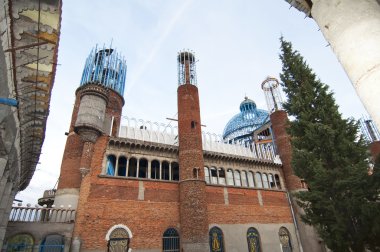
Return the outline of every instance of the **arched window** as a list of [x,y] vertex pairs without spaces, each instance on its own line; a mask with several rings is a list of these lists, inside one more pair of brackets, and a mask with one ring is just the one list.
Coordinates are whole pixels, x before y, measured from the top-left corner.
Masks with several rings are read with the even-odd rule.
[[281,227],[279,230],[279,237],[281,245],[282,251],[285,252],[292,252],[292,248],[290,235],[288,230],[284,227]]
[[279,189],[283,188],[281,186],[279,175],[275,174],[274,178],[275,177],[276,188],[277,187]]
[[127,158],[123,156],[122,156],[120,157],[119,158],[118,163],[117,176],[126,176],[126,170],[127,162]]
[[179,252],[180,250],[180,245],[179,247],[180,241],[180,240],[178,232],[174,228],[170,228],[166,230],[163,235],[163,252]]
[[49,235],[45,237],[41,244],[40,248],[40,252],[63,252],[64,250],[64,239],[62,235],[55,234],[53,235]]
[[108,156],[107,157],[107,166],[106,164],[107,169],[106,174],[109,175],[114,176],[115,174],[116,157],[114,155],[110,155]]
[[137,177],[137,159],[135,158],[130,158],[129,162],[128,171],[128,177]]
[[247,175],[246,171],[242,171],[241,174],[241,179],[242,185],[243,187],[247,187],[248,186],[247,181]]
[[169,175],[169,163],[167,161],[163,161],[162,164],[162,173],[161,177],[162,175],[161,179],[164,180],[169,180],[170,176]]
[[210,251],[213,252],[224,252],[224,244],[223,233],[221,229],[217,227],[212,227],[209,232],[209,239]]
[[234,185],[233,174],[233,173],[232,169],[228,169],[227,172],[227,185]]
[[220,184],[225,185],[226,183],[226,179],[225,170],[222,168],[218,168],[218,184]]
[[261,173],[257,172],[255,175],[256,184],[258,188],[262,188],[263,187]]
[[205,180],[208,185],[210,182],[209,168],[208,167],[204,167]]
[[210,180],[212,184],[217,184],[218,180],[217,179],[217,171],[215,167],[211,167],[210,170]]
[[34,240],[32,236],[28,234],[18,234],[13,236],[8,240],[7,245],[7,251],[13,252],[20,251],[28,252],[32,252],[34,243]]
[[240,171],[236,170],[234,172],[234,178],[235,186],[241,186],[241,182]]
[[156,160],[153,160],[151,163],[151,179],[160,179],[159,174],[160,166],[160,162]]
[[266,173],[263,173],[262,175],[263,187],[265,188],[269,188],[268,177]]
[[270,189],[271,188],[276,188],[276,187],[273,176],[272,174],[268,174],[269,182]]
[[258,232],[255,228],[251,227],[247,230],[247,235],[248,251],[261,252],[260,239],[259,233]]
[[148,163],[147,159],[143,158],[139,160],[139,172],[138,177],[141,178],[147,178],[148,170]]
[[172,175],[171,173],[172,177],[171,180],[175,181],[179,181],[179,166],[177,162],[172,162],[171,165],[172,171]]
[[253,172],[249,171],[251,172],[248,172],[248,186],[251,187],[255,187],[254,178]]
[[130,230],[125,226],[120,224],[112,227],[108,232],[106,236],[106,240],[108,241],[107,246],[107,251],[110,252],[128,252],[129,248],[130,239],[132,238],[132,234]]

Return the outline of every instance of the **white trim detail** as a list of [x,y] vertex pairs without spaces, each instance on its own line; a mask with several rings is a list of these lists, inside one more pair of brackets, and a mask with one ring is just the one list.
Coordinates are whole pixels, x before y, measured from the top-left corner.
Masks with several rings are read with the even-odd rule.
[[113,231],[118,228],[122,228],[126,230],[129,236],[129,238],[133,238],[132,233],[128,227],[122,224],[119,224],[115,225],[109,229],[105,237],[105,240],[109,242],[110,236],[112,232]]

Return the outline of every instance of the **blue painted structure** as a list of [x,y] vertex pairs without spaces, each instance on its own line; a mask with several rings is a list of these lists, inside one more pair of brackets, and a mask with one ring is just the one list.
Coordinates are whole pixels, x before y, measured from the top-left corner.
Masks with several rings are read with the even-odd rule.
[[86,61],[83,72],[81,80],[80,85],[81,86],[93,83],[99,84],[114,90],[122,96],[124,95],[125,82],[127,69],[126,61],[115,49],[109,48],[100,48],[96,47],[92,49]]
[[359,120],[360,124],[360,128],[362,133],[367,141],[370,143],[380,140],[380,133],[376,126],[373,122],[371,118],[367,117],[363,117]]
[[0,96],[0,104],[3,104],[15,107],[19,106],[18,105],[18,101],[14,99],[10,98],[1,98]]
[[257,110],[256,103],[247,97],[245,97],[244,101],[240,105],[240,113],[232,117],[226,125],[223,132],[223,138],[224,140],[247,143],[248,142],[252,142],[252,132],[264,124],[269,120],[269,114],[266,110],[258,109]]

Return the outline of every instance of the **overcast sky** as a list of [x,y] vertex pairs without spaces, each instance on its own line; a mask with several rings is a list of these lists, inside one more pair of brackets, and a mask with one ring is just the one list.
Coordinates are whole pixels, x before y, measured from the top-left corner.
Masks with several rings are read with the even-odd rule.
[[66,137],[64,133],[68,131],[74,102],[75,91],[79,85],[84,63],[89,52],[96,45],[110,44],[125,56],[128,67],[123,115],[152,121],[165,122],[167,117],[174,117],[177,112],[176,96],[177,84],[177,52],[183,49],[189,49],[195,52],[197,60],[197,75],[200,98],[202,124],[206,125],[205,131],[221,134],[225,125],[231,117],[239,112],[239,105],[246,95],[257,103],[258,108],[267,109],[260,83],[269,75],[278,78],[281,68],[279,57],[279,38],[282,34],[304,57],[320,79],[331,87],[343,116],[358,119],[366,113],[349,80],[315,22],[287,4],[284,0],[251,1],[247,0],[127,0],[111,1],[97,0],[85,1],[63,0],[61,31],[56,77],[52,92],[50,113],[47,124],[46,136],[39,164],[28,188],[15,198],[35,204],[45,190],[54,188],[58,179]]

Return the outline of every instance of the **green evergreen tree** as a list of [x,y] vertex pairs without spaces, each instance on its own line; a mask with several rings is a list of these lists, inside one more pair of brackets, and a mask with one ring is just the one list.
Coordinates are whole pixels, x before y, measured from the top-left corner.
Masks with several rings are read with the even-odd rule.
[[292,44],[281,38],[281,52],[280,57],[283,67],[280,76],[283,88],[288,100],[283,106],[292,119],[289,125],[288,131],[290,135],[293,150],[292,165],[296,175],[306,180],[310,190],[301,192],[295,194],[298,200],[298,204],[305,210],[303,221],[314,226],[321,237],[332,251],[364,251],[368,248],[372,251],[380,251],[380,167],[375,166],[373,175],[369,176],[367,170],[369,166],[367,145],[363,139],[358,136],[358,123],[352,119],[343,119],[339,112],[332,93],[327,86],[319,80],[300,54],[292,48]]

